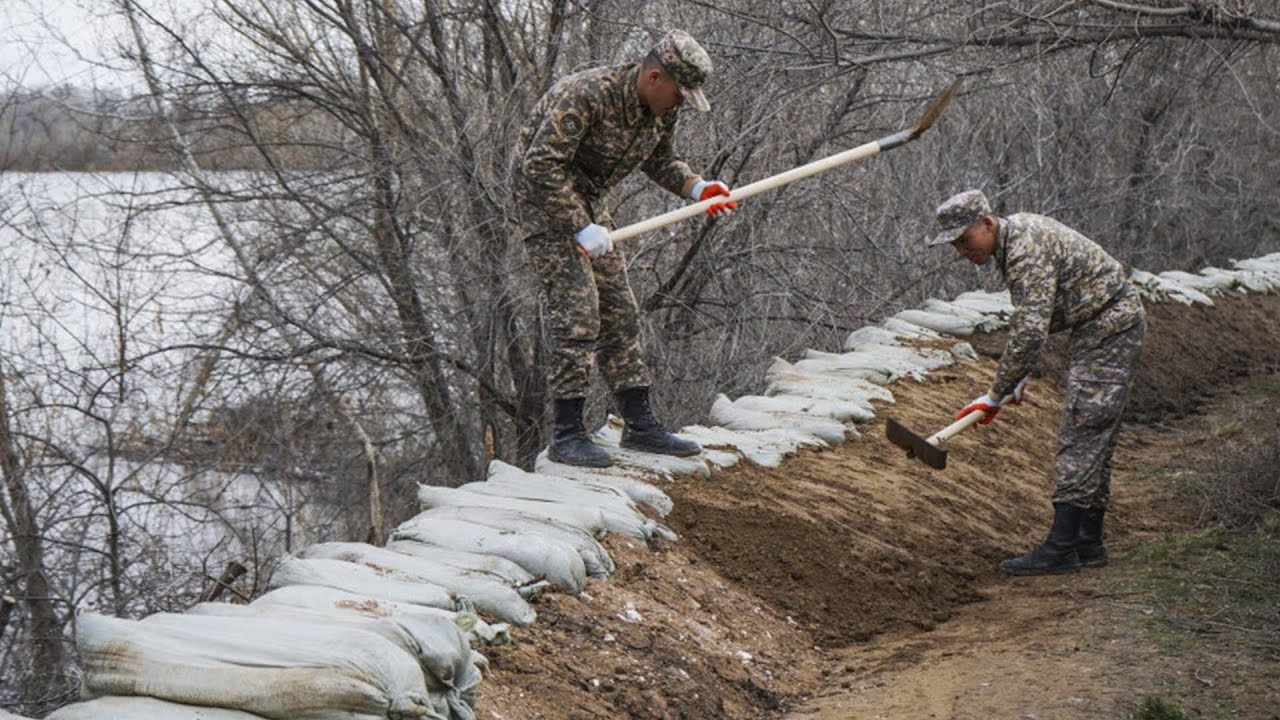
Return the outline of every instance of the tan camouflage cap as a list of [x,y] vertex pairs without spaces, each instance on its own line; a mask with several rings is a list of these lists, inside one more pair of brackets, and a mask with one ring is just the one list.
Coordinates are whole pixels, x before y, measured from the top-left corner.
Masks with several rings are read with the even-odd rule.
[[699,111],[708,111],[710,106],[701,86],[713,69],[710,57],[692,36],[682,30],[672,30],[656,44],[653,50],[663,68],[677,83],[692,106]]
[[943,230],[925,242],[927,247],[951,243],[958,239],[973,222],[992,213],[990,205],[984,194],[978,190],[966,190],[947,199],[935,211],[936,219]]

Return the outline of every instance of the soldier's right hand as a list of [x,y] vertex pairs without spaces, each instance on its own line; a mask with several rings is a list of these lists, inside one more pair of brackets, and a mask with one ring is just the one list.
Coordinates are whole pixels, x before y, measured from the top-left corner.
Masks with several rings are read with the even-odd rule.
[[612,251],[613,246],[608,229],[601,225],[592,223],[579,230],[575,236],[578,243],[585,253],[591,258],[595,258]]

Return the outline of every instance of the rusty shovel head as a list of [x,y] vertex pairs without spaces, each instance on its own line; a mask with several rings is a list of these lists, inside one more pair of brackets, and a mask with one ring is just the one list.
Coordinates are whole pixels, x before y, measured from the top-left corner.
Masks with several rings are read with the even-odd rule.
[[930,443],[923,437],[916,434],[892,418],[888,418],[886,425],[886,435],[890,442],[906,451],[909,458],[919,459],[930,467],[941,470],[946,468],[947,451]]

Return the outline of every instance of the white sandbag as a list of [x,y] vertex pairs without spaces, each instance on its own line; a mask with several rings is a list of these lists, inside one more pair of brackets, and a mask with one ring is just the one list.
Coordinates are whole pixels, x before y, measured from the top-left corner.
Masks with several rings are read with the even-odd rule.
[[438,506],[491,507],[513,510],[536,516],[549,518],[584,530],[596,537],[603,537],[606,531],[606,525],[602,512],[597,508],[578,504],[488,496],[451,488],[419,485],[418,500],[423,510]]
[[648,518],[630,498],[619,491],[601,487],[594,489],[572,484],[563,479],[529,473],[504,463],[486,481],[466,484],[460,488],[474,492],[499,496],[575,503],[600,508],[608,531],[649,542],[659,538],[675,541],[675,533],[655,520]]
[[510,481],[563,489],[567,491],[578,489],[588,492],[609,491],[621,493],[635,502],[646,505],[661,516],[667,515],[673,507],[672,499],[657,486],[640,479],[619,476],[601,475],[595,478],[586,473],[578,476],[554,476],[538,472],[528,473],[519,468],[494,459],[489,465],[487,477],[489,481]]
[[451,610],[456,609],[456,597],[445,588],[435,584],[424,582],[399,573],[378,571],[360,564],[324,559],[304,559],[288,556],[280,560],[272,573],[268,587],[274,589],[295,585],[318,585],[390,600]]
[[818,437],[789,430],[778,431],[782,433],[795,433],[785,439],[759,432],[738,432],[719,427],[709,427],[698,425],[683,427],[677,435],[707,446],[731,447],[752,462],[765,467],[779,467],[784,457],[793,453],[802,445],[823,446],[828,445]]
[[979,360],[977,353],[971,344],[967,342],[959,342],[950,347],[950,353],[958,360],[971,361],[975,362]]
[[331,720],[338,716],[350,720],[450,720],[432,707],[421,669],[413,658],[382,637],[352,629],[286,621],[185,615],[182,626],[149,624],[86,613],[77,618],[76,637],[82,671],[82,693],[88,698],[110,695],[141,695],[177,703],[229,708],[280,720]]
[[616,571],[616,566],[608,552],[594,537],[578,528],[560,523],[554,520],[496,508],[442,506],[423,511],[407,522],[427,522],[438,519],[458,520],[483,525],[497,530],[532,534],[566,543],[574,548],[582,558],[588,577],[607,578]]
[[1280,287],[1280,274],[1274,275],[1247,270],[1224,270],[1212,267],[1201,269],[1201,273],[1208,276],[1223,275],[1232,278],[1236,284],[1236,290],[1242,292],[1269,293]]
[[[146,697],[110,696],[65,706],[47,716],[45,720],[263,720],[262,716],[233,710],[178,704]],[[12,720],[20,717],[0,711],[0,720]]]
[[1236,284],[1235,279],[1227,276],[1209,276],[1189,273],[1181,271],[1172,270],[1163,272],[1158,275],[1166,281],[1182,286],[1189,287],[1209,296],[1219,296],[1233,289]]
[[423,523],[406,522],[393,531],[392,538],[396,540],[409,540],[456,550],[492,554],[507,558],[536,576],[541,576],[569,593],[578,594],[586,587],[587,577],[584,562],[575,548],[567,543],[531,533],[504,531],[477,523],[439,518]]
[[[0,708],[0,720],[31,720],[31,719],[8,712]],[[225,720],[237,720],[244,719],[248,720],[254,718],[254,716],[249,716],[244,714],[240,714],[234,717],[229,717]],[[87,720],[90,716],[84,716]],[[124,719],[125,720],[132,720],[132,718]],[[218,720],[222,720],[220,717]],[[48,717],[53,717],[52,715]]]
[[396,552],[447,565],[464,570],[494,574],[504,579],[506,583],[514,587],[525,586],[535,581],[534,576],[517,564],[505,558],[489,554],[459,551],[432,545],[407,541],[389,542],[385,547]]
[[842,346],[846,350],[853,351],[869,345],[896,345],[901,344],[904,335],[876,326],[865,326],[849,333]]
[[859,404],[845,401],[835,401],[795,395],[779,395],[769,396],[747,395],[732,400],[734,405],[751,411],[778,413],[805,414],[828,418],[840,422],[866,422],[874,417],[874,413]]
[[[936,348],[890,346],[868,346],[858,351],[837,354],[818,351],[810,349],[805,351],[805,359],[795,365],[795,370],[805,371],[804,362],[809,361],[819,362],[834,368],[871,369],[886,376],[889,382],[893,382],[904,376],[910,376],[921,382],[929,371],[951,365],[955,362],[947,351]],[[832,372],[843,372],[837,369]]]
[[806,372],[798,370],[784,360],[777,359],[766,372],[767,383],[765,395],[794,395],[855,403],[874,413],[872,399],[890,403],[894,402],[893,394],[889,389],[863,379],[817,372]]
[[594,433],[592,439],[595,444],[605,450],[616,463],[623,466],[646,468],[672,476],[710,477],[710,469],[705,459],[700,455],[681,457],[643,452],[622,448],[620,443],[623,420],[610,414],[605,424]]
[[1242,271],[1250,271],[1264,274],[1273,277],[1280,276],[1280,260],[1274,258],[1274,254],[1255,258],[1235,261],[1231,261],[1233,267]]
[[969,336],[975,331],[977,323],[954,316],[920,310],[908,309],[895,314],[895,318],[904,322],[931,330],[944,335],[961,336]]
[[385,617],[444,617],[452,622],[471,637],[487,644],[502,645],[511,642],[507,623],[488,623],[477,616],[472,608],[461,602],[466,608],[454,611],[433,607],[393,601],[323,586],[291,585],[268,592],[253,601],[250,606],[268,609],[287,608],[351,616],[367,620]]
[[989,292],[977,290],[962,293],[950,302],[954,305],[982,313],[989,316],[993,315],[1002,318],[1007,318],[1011,316],[1014,310],[1010,294],[1007,290],[996,292]]
[[730,430],[753,431],[787,428],[793,428],[816,436],[829,443],[842,442],[847,434],[854,431],[837,421],[808,415],[758,412],[735,406],[726,395],[718,394],[709,412],[709,417],[713,422]]
[[888,330],[910,338],[921,339],[938,339],[942,336],[930,329],[904,320],[899,317],[894,316],[881,321],[880,326]]
[[1164,277],[1143,271],[1136,270],[1131,273],[1130,279],[1144,295],[1158,301],[1173,301],[1188,305],[1199,304],[1212,306],[1214,304],[1211,298],[1188,284],[1173,281]]
[[927,298],[924,302],[922,307],[924,311],[946,315],[952,315],[966,321],[973,321],[976,331],[989,332],[1007,325],[999,316],[994,316],[966,307],[962,305],[933,298]]
[[432,705],[442,716],[473,718],[469,702],[463,699],[464,693],[470,694],[480,681],[480,673],[473,663],[470,645],[461,631],[450,619],[441,617],[378,618],[365,622],[354,623],[337,621],[323,616],[306,618],[263,615],[260,607],[237,616],[226,614],[208,614],[199,619],[190,614],[157,613],[142,619],[143,624],[175,629],[179,633],[192,631],[213,632],[245,626],[266,626],[276,622],[289,626],[304,628],[308,626],[337,627],[370,633],[387,641],[414,659],[422,671],[427,691],[432,697]]
[[298,552],[297,557],[307,559],[329,559],[365,565],[379,571],[388,570],[446,588],[457,596],[466,598],[479,610],[502,621],[526,628],[536,619],[536,614],[524,597],[497,575],[467,571],[362,543],[333,543],[315,543]]
[[664,470],[617,465],[600,468],[581,467],[553,462],[548,457],[545,449],[535,457],[534,472],[545,475],[595,482],[605,478],[613,478],[625,480],[638,480],[646,482],[656,480],[670,480],[673,476],[671,472]]
[[799,360],[790,367],[794,372],[834,376],[842,379],[861,380],[884,386],[895,379],[891,373],[883,369],[867,365],[841,362],[826,358],[817,358],[807,357]]

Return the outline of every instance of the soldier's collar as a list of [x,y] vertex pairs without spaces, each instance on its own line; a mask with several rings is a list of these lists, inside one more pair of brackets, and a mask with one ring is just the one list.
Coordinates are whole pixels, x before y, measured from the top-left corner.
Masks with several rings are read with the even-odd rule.
[[1011,227],[1008,218],[997,216],[997,227],[994,254],[997,266],[1003,276],[1006,268],[1007,245]]
[[623,97],[623,106],[626,123],[630,126],[639,123],[647,111],[640,98],[638,91],[638,83],[639,63],[631,63],[623,67],[623,76],[628,79],[620,85],[624,88]]

